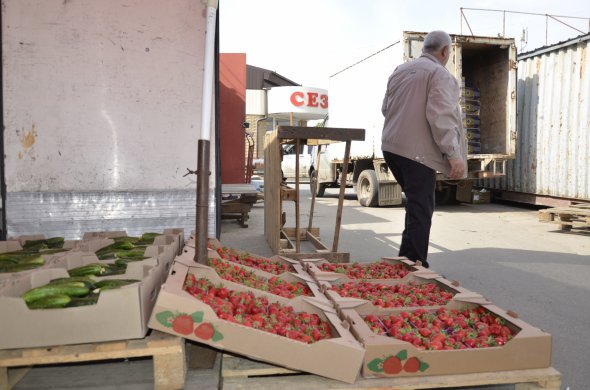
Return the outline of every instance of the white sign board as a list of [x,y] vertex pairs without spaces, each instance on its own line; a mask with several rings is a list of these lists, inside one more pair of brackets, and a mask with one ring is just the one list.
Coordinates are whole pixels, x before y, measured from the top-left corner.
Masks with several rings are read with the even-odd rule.
[[292,113],[295,120],[312,120],[323,119],[328,113],[329,104],[328,97],[328,91],[324,89],[304,87],[292,86],[286,87],[276,87],[271,89],[268,93],[268,115],[277,118],[290,118]]

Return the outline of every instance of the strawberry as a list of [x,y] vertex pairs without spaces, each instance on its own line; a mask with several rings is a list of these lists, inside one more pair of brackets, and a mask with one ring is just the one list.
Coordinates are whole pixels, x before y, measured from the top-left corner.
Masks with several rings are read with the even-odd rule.
[[420,360],[416,357],[409,357],[411,358],[407,359],[403,366],[403,370],[407,372],[414,373],[418,371],[420,367]]
[[213,327],[212,324],[208,323],[202,323],[196,328],[194,333],[196,337],[200,338],[204,340],[208,340],[212,338],[214,336],[215,332]]
[[400,359],[396,356],[390,356],[390,357],[386,359],[383,363],[383,372],[390,375],[397,374],[401,372],[402,370],[402,364]]
[[185,314],[177,316],[173,321],[172,324],[172,329],[176,332],[185,335],[192,333],[194,324],[194,322],[191,316]]

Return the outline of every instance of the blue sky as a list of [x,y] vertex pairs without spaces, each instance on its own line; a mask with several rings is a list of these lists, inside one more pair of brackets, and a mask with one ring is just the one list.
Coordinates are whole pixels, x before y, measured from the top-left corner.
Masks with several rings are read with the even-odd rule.
[[[502,12],[463,10],[474,35],[487,36],[496,36],[504,31],[506,37],[515,38],[519,52],[528,51],[545,45],[546,41],[551,44],[582,34],[551,18],[513,13],[518,11],[563,16],[572,16],[590,18],[590,2],[578,0],[532,0],[510,1],[505,0],[443,1],[431,0],[413,1],[376,0],[220,0],[220,50],[226,53],[246,53],[248,64],[269,69],[305,86],[328,89],[329,76],[365,57],[399,40],[403,31],[426,31],[441,29],[454,34],[470,34],[467,24],[461,17],[460,7],[513,11],[505,13],[505,22]],[[589,19],[557,18],[562,21],[586,33],[590,30]],[[527,32],[526,47],[521,40],[525,28]]]

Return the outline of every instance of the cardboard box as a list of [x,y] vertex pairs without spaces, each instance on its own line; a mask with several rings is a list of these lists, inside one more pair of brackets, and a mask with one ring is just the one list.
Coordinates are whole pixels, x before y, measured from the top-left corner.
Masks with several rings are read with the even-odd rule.
[[[321,291],[333,302],[334,306],[340,309],[354,308],[358,313],[375,314],[386,313],[388,314],[420,308],[428,310],[450,305],[453,300],[471,299],[480,295],[459,286],[458,283],[449,281],[436,273],[418,275],[412,274],[400,281],[394,279],[388,280],[380,284],[389,286],[393,286],[401,284],[406,285],[411,283],[415,283],[421,285],[430,283],[434,284],[440,289],[453,295],[453,298],[445,305],[440,305],[418,306],[420,305],[384,308],[386,307],[375,305],[371,302],[365,299],[350,297],[343,297],[337,292],[330,288],[334,286],[340,286],[345,283],[342,279],[332,282],[327,282],[323,281],[319,283]],[[351,283],[357,283],[361,281],[354,281]]]
[[[150,259],[151,264],[144,262],[130,263],[125,275],[112,276],[107,278],[137,279],[142,281],[118,289],[101,291],[97,304],[93,305],[60,309],[34,310],[28,309],[21,295],[29,289],[43,285],[56,278],[68,277],[67,269],[63,268],[40,269],[26,277],[12,280],[0,290],[0,311],[2,315],[2,330],[0,334],[0,349],[36,347],[144,338],[148,330],[147,324],[163,278],[164,268],[158,265],[156,259]],[[70,256],[70,263],[88,263],[97,258],[93,254],[79,252]]]
[[95,231],[91,232],[85,232],[83,235],[82,240],[86,241],[90,240],[108,238],[127,237],[127,232],[125,231]]
[[[211,307],[191,295],[182,288],[188,273],[198,272],[203,268],[187,265],[175,260],[167,281],[162,287],[149,322],[150,328],[179,336],[220,349],[296,370],[304,371],[327,377],[352,383],[356,380],[363,360],[364,350],[338,318],[333,307],[312,298],[294,300],[288,304],[297,312],[315,313],[323,319],[330,321],[333,338],[308,344],[218,318]],[[210,324],[215,331],[213,338],[205,340],[196,336],[194,331],[178,333],[173,329],[170,320],[184,313],[194,319],[193,329],[205,323]],[[271,302],[284,302],[283,298],[264,292],[256,292],[255,295],[265,297]],[[235,291],[250,291],[244,287],[236,286]],[[227,285],[224,280],[221,285]]]
[[483,189],[474,189],[472,184],[467,184],[462,186],[457,186],[457,190],[456,197],[457,201],[465,203],[478,204],[483,204],[491,202],[491,191]]
[[[324,271],[319,268],[323,264],[334,264],[322,259],[303,259],[304,268],[317,282],[344,283],[352,281],[358,281],[362,279],[352,279],[343,273]],[[412,275],[428,277],[432,275],[437,275],[432,271],[419,265],[418,265],[404,257],[383,257],[379,262],[402,266],[408,273],[404,278],[396,279],[394,280],[402,281],[405,279],[409,279]],[[393,279],[390,278],[386,279],[363,279],[364,281],[372,283],[388,283]],[[339,263],[338,266],[350,266],[355,263]],[[363,267],[375,263],[358,263]]]
[[[474,297],[463,301],[454,300],[449,308],[460,309],[466,307],[476,307],[481,304],[490,312],[504,319],[507,326],[518,333],[503,346],[450,350],[428,350],[420,349],[407,342],[388,336],[378,335],[372,332],[362,318],[367,314],[373,314],[368,310],[364,310],[364,315],[353,309],[345,309],[340,312],[341,318],[352,324],[351,331],[365,347],[365,354],[362,372],[363,376],[368,378],[375,377],[420,376],[458,374],[482,372],[507,371],[550,367],[551,361],[551,335],[516,318],[509,316],[507,312],[493,305],[482,297]],[[410,372],[403,370],[396,373],[386,373],[383,369],[383,362],[393,356],[398,356],[403,363],[411,358],[417,358],[420,363],[420,369]]]
[[[295,260],[282,256],[276,255],[269,258],[233,248],[227,248],[236,252],[241,256],[249,256],[255,259],[261,259],[272,263],[276,263],[284,265],[287,271],[277,274],[269,272],[237,262],[234,262],[223,256],[216,249],[224,246],[215,239],[210,239],[208,245],[208,256],[216,258],[224,259],[252,271],[269,278],[273,276],[278,276],[287,277],[288,274],[292,272],[298,272],[295,270],[301,268],[301,261]],[[187,245],[187,250],[192,250],[194,255],[194,247]]]
[[164,229],[163,234],[169,236],[169,235],[173,235],[178,236],[179,242],[178,248],[177,255],[181,254],[185,244],[184,229],[185,228],[167,228],[169,229]]
[[476,204],[483,204],[490,203],[491,201],[491,192],[484,189],[480,190],[476,190],[472,191],[471,203]]
[[[249,291],[255,293],[263,291],[237,282],[228,281],[219,276],[215,269],[209,266],[193,262],[194,250],[190,249],[182,255],[177,257],[175,261],[188,266],[192,268],[192,273],[198,278],[206,278],[211,281],[214,285],[223,284],[232,290]],[[310,292],[309,296],[325,302],[329,303],[326,297],[311,277],[304,271],[302,266],[297,263],[295,272],[279,275],[269,274],[263,271],[255,269],[241,266],[235,263],[226,261],[222,259],[218,259],[218,261],[245,269],[251,272],[257,276],[268,280],[273,277],[278,278],[286,282],[293,283],[301,283],[305,285],[309,288]],[[298,297],[290,299],[278,296],[282,300],[287,303],[296,299],[302,299],[307,296],[302,295]]]
[[[161,236],[157,236],[154,240],[153,245],[170,245],[174,240],[176,253],[180,254],[184,244],[184,228],[170,228],[165,230],[161,233]],[[126,237],[128,236],[126,231],[101,231],[97,232],[85,232],[81,241],[88,241],[100,239],[104,239],[122,237]],[[173,237],[171,238],[161,238],[163,237]],[[153,233],[159,233],[158,231]]]
[[[26,277],[31,273],[37,270],[42,269],[62,267],[63,265],[63,257],[69,252],[68,251],[46,254],[40,254],[44,260],[44,264],[32,269],[16,272],[0,272],[0,288],[4,283],[5,281],[17,278]],[[22,250],[21,241],[19,240],[13,240],[9,241],[0,241],[0,254]],[[68,243],[68,246],[74,246],[73,242],[69,242],[65,241],[64,248]],[[23,239],[22,244],[27,240]],[[45,238],[43,237],[39,239]]]

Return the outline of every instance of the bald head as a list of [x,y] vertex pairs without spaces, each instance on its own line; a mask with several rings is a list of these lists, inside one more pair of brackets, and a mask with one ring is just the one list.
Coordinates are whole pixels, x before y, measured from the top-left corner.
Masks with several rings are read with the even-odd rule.
[[439,61],[445,65],[448,60],[448,56],[450,51],[449,49],[452,42],[450,36],[446,32],[438,30],[439,31],[433,31],[427,34],[425,38],[423,48],[423,52],[433,55],[439,59]]

